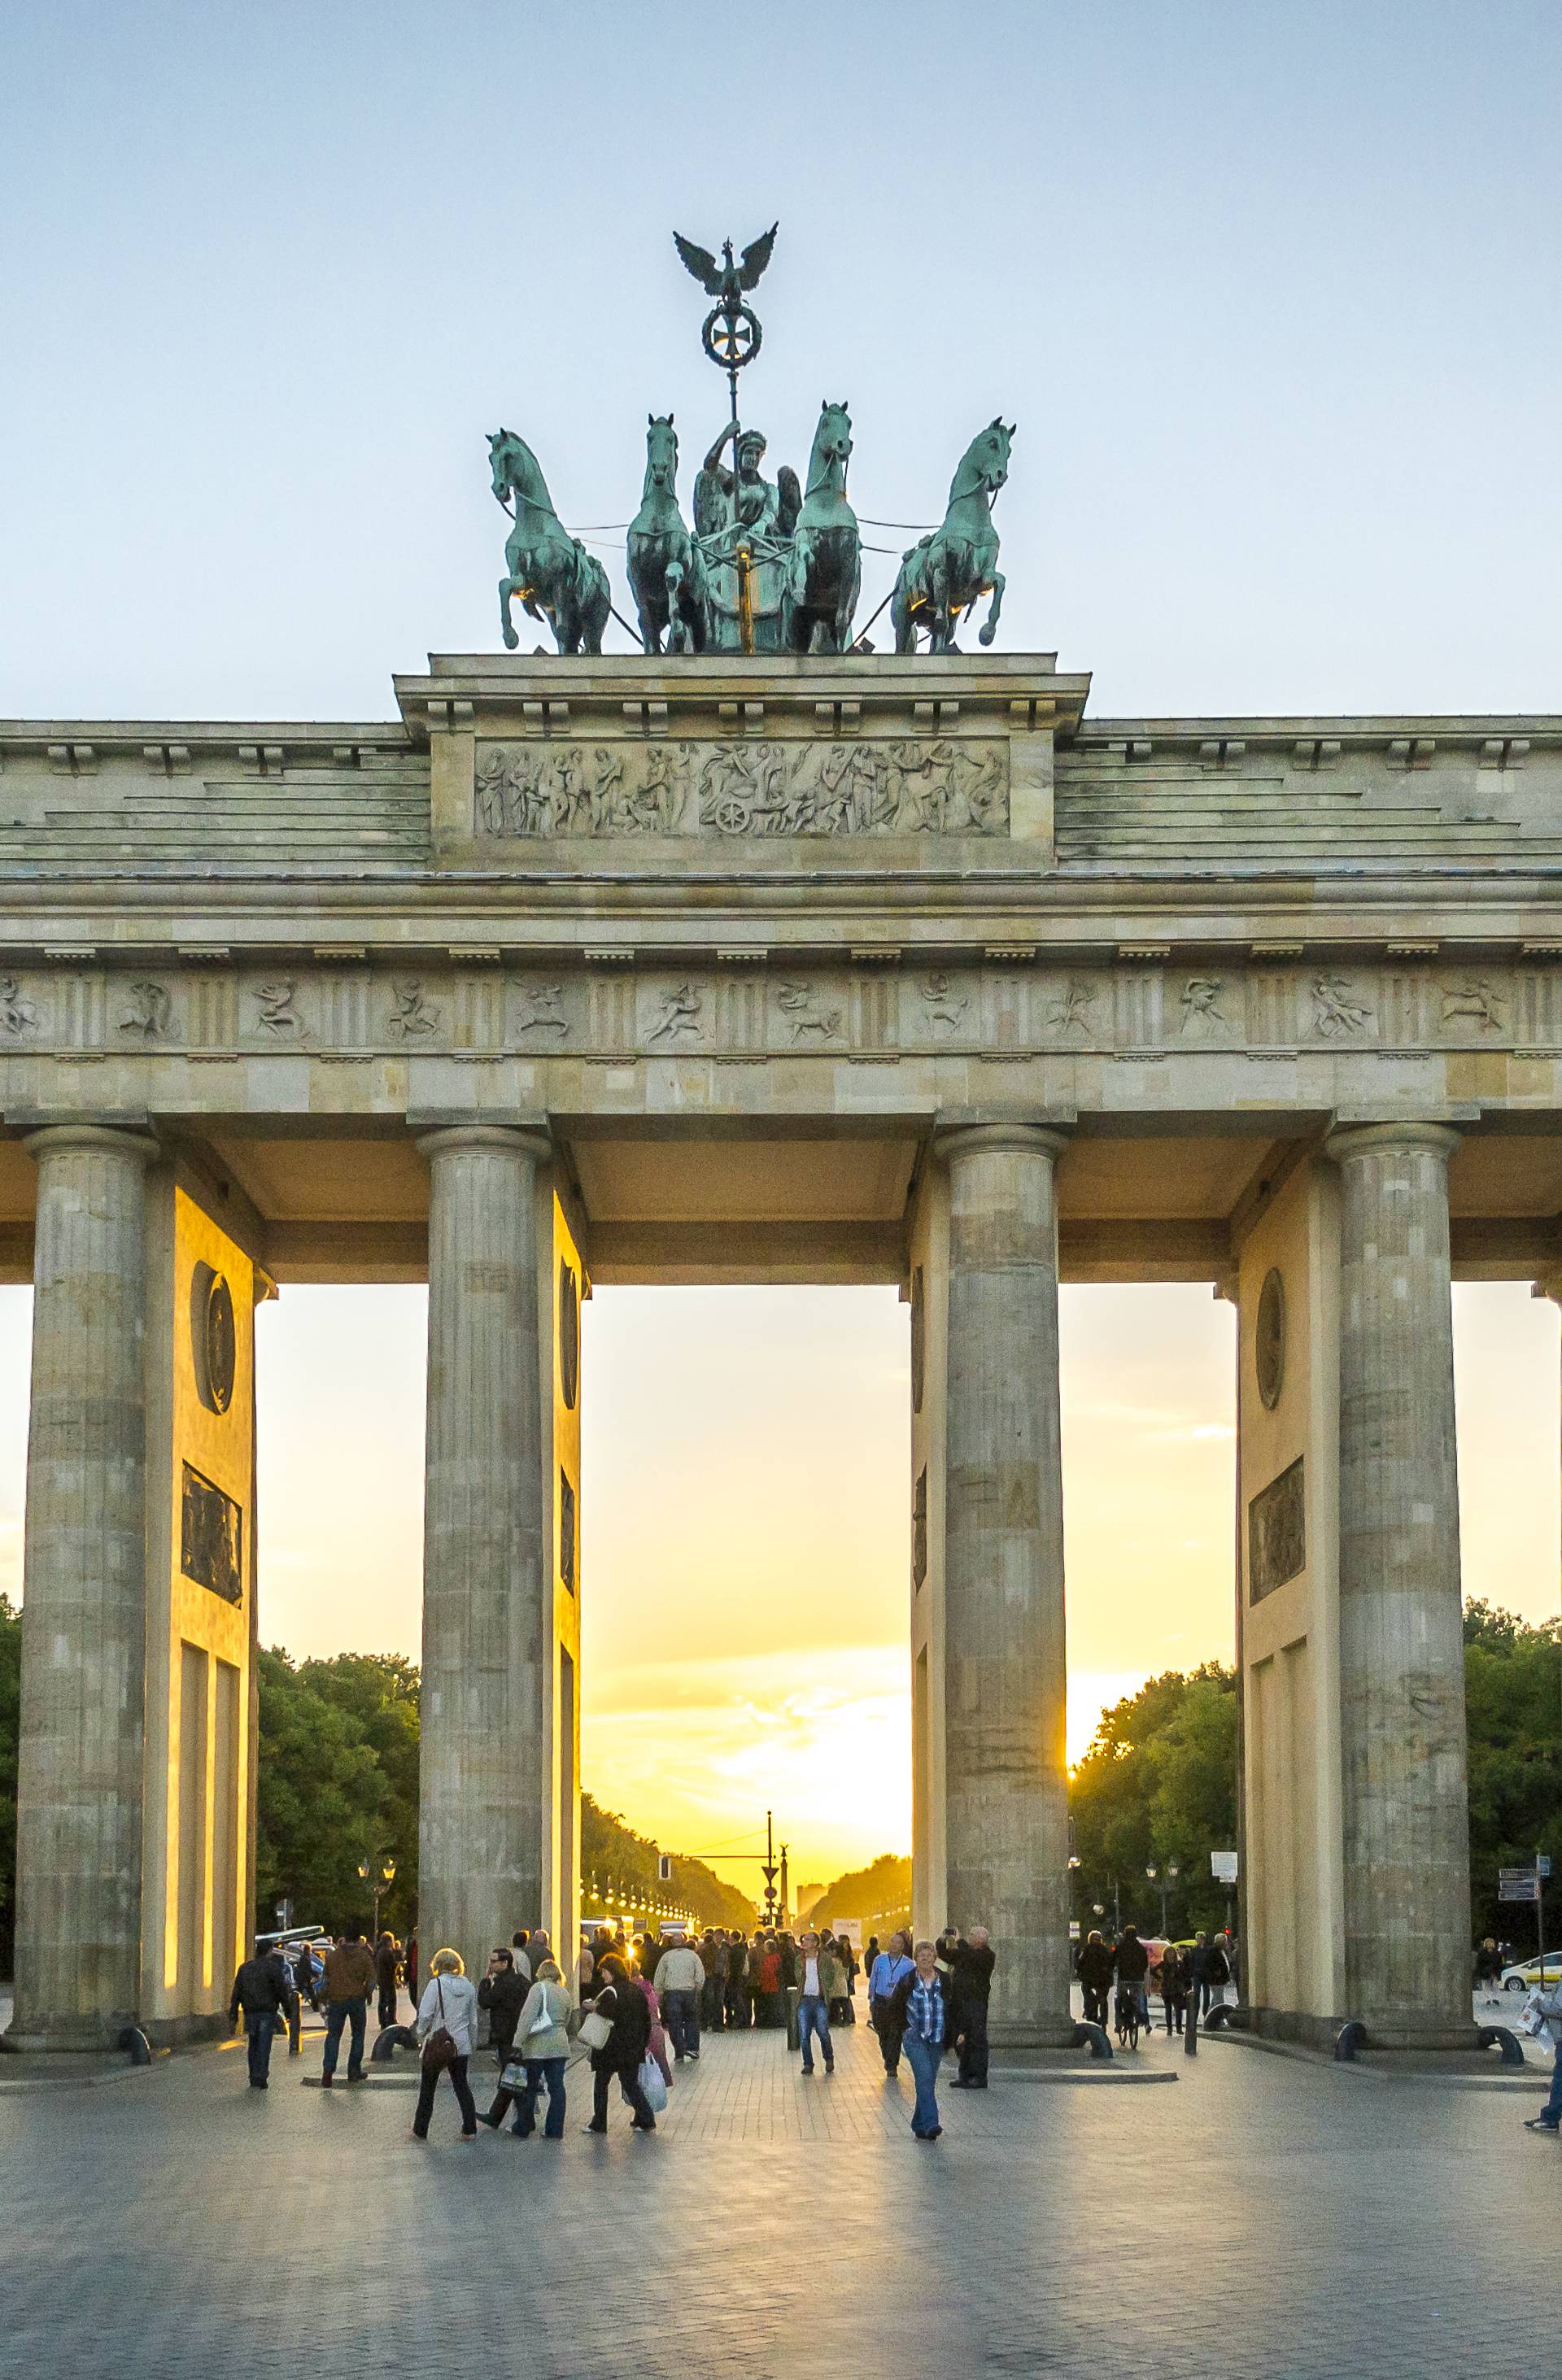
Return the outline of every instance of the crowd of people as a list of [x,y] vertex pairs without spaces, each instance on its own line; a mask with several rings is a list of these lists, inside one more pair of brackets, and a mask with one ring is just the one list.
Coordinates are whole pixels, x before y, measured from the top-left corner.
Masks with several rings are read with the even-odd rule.
[[1152,2031],[1151,1993],[1159,1998],[1166,2034],[1183,2037],[1189,2022],[1201,2022],[1235,1977],[1236,1945],[1229,1936],[1214,1937],[1201,1930],[1190,1945],[1145,1941],[1132,1923],[1123,1925],[1117,1942],[1108,1943],[1100,1929],[1091,1931],[1076,1953],[1075,1969],[1082,1990],[1084,2020],[1105,2029],[1118,2012],[1111,2007],[1115,1993],[1129,1999],[1141,2030]]
[[[350,1925],[321,1954],[308,1941],[262,1948],[238,1970],[229,2017],[247,2030],[250,2087],[267,2089],[272,2041],[306,2003],[325,2020],[321,2086],[334,2088],[344,2034],[348,2041],[347,2082],[362,2081],[369,2001],[377,1995],[381,2027],[396,2024],[401,1986],[412,1994],[421,2072],[411,2136],[426,2139],[441,2074],[448,2074],[467,2141],[483,2126],[531,2135],[545,2095],[544,2138],[562,2138],[567,2116],[566,2068],[577,2036],[589,2049],[593,2104],[587,2132],[604,2133],[616,2081],[638,2132],[652,2133],[678,2065],[699,2061],[702,2037],[734,2029],[785,2028],[805,2077],[835,2073],[835,2032],[857,2022],[858,1984],[866,1967],[868,2009],[888,2077],[896,2077],[904,2054],[917,2086],[910,2129],[921,2141],[940,2137],[935,2082],[946,2053],[958,2056],[954,2088],[987,2088],[987,2007],[995,1957],[984,1927],[916,1945],[901,1931],[860,1955],[849,1933],[775,1928],[636,1935],[599,1925],[585,1936],[567,1977],[543,1929],[519,1930],[493,1951],[476,1984],[453,1949],[435,1951],[420,1996],[415,1936],[404,1946],[386,1931],[372,1946]],[[470,2065],[484,2048],[499,2071],[491,2106],[480,2116],[470,2086]]]

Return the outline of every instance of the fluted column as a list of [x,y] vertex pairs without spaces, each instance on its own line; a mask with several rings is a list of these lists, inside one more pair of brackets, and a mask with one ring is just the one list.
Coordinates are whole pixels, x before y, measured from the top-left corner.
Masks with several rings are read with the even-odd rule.
[[26,1143],[38,1166],[31,1399],[25,1517],[24,1596],[18,1816],[18,1924],[13,2042],[35,2046],[90,2047],[110,2041],[137,2015],[140,1962],[141,1831],[146,1567],[145,1396],[145,1171],[158,1146],[141,1134],[88,1124],[59,1124],[34,1133]]
[[521,1923],[535,1924],[542,1902],[542,1856],[551,1756],[543,1701],[550,1639],[543,1537],[535,1207],[536,1168],[551,1152],[543,1135],[475,1123],[437,1130],[419,1141],[432,1168],[421,1781],[419,1932],[423,1961],[447,1943],[481,1975],[490,1949]]
[[1467,1768],[1446,1168],[1458,1135],[1442,1124],[1409,1123],[1338,1128],[1325,1145],[1341,1170],[1339,1564],[1346,2014],[1363,2020],[1373,2039],[1409,2046],[1470,2039]]
[[939,1134],[935,1147],[948,1166],[950,1195],[946,1403],[945,1633],[947,1907],[938,1916],[991,1928],[998,1957],[989,2021],[995,2043],[1047,2045],[1069,2038],[1064,1561],[1059,1425],[1056,1160],[1065,1144],[1060,1135],[1034,1124],[966,1124]]

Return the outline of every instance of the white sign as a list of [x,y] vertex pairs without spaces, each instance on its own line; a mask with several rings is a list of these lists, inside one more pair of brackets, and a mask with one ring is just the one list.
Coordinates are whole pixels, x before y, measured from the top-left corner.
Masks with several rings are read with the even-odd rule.
[[1210,1855],[1212,1879],[1228,1886],[1238,1883],[1239,1852],[1233,1851],[1213,1851]]
[[844,1934],[851,1942],[855,1950],[860,1951],[862,1945],[862,1920],[856,1918],[836,1921],[832,1919],[828,1923],[828,1930],[837,1937]]

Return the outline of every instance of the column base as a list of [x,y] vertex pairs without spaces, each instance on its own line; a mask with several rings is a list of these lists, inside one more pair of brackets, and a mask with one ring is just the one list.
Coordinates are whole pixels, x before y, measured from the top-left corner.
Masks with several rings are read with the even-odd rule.
[[1071,2014],[1064,2012],[1054,2015],[1041,2016],[1032,2021],[1013,2021],[998,2025],[990,2021],[987,2038],[991,2053],[1007,2057],[1011,2053],[1073,2051],[1078,2022]]
[[[1409,2018],[1402,2014],[1359,2018],[1278,2010],[1242,2003],[1234,2007],[1226,2022],[1230,2030],[1266,2040],[1333,2053],[1344,2026],[1355,2021],[1363,2027],[1362,2051],[1371,2056],[1456,2058],[1489,2062],[1493,2054],[1482,2041],[1483,2029],[1472,2021]],[[1207,2019],[1200,2030],[1208,2030]]]

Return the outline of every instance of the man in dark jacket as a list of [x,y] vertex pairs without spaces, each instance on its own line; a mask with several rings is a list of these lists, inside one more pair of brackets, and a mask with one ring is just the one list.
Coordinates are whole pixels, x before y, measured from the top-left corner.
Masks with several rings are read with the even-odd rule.
[[1218,1944],[1212,1944],[1206,1933],[1201,1930],[1196,1936],[1193,1949],[1188,1955],[1190,2010],[1200,2022],[1208,2015],[1214,1987],[1220,1986],[1224,1997],[1224,1987],[1229,1977],[1229,1967],[1224,1951]]
[[1080,1950],[1077,1961],[1077,1973],[1082,1987],[1084,2020],[1105,2028],[1107,2022],[1107,2005],[1114,1972],[1114,1954],[1099,1930],[1092,1930]]
[[1132,1989],[1138,2008],[1141,2028],[1149,2030],[1149,2014],[1147,1986],[1149,1953],[1132,1923],[1124,1927],[1115,1953],[1115,1972],[1119,1985]]
[[729,2027],[748,2028],[750,2016],[750,2005],[745,1985],[749,1957],[747,1943],[740,1930],[733,1929],[728,1938],[725,2002],[726,2023]]
[[399,1949],[393,1934],[385,1930],[379,1937],[374,1953],[375,1971],[378,1992],[378,2022],[383,2029],[397,2022],[397,1992],[400,1956]]
[[478,2006],[490,2013],[490,2045],[502,2064],[513,2046],[518,2024],[530,1988],[529,1980],[518,1973],[512,1950],[501,1948],[492,1953],[486,1974],[478,1982]]
[[368,1997],[375,1980],[374,1959],[363,1938],[360,1925],[348,1927],[325,1958],[326,2027],[322,2066],[322,2088],[333,2087],[343,2027],[350,2026],[348,2077],[348,2083],[362,2081]]
[[248,2038],[249,2082],[251,2088],[267,2089],[272,2040],[294,1997],[290,1974],[279,1950],[275,1948],[246,1960],[238,1968],[230,1997],[230,2022],[237,2026],[242,2011]]
[[988,2013],[992,1977],[996,1961],[986,1927],[973,1925],[968,1937],[946,1937],[941,1955],[949,1969],[951,2007],[948,2023],[949,2039],[958,2044],[958,2072],[952,2087],[985,2090],[988,2082]]

